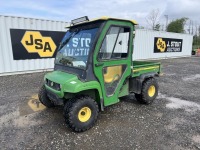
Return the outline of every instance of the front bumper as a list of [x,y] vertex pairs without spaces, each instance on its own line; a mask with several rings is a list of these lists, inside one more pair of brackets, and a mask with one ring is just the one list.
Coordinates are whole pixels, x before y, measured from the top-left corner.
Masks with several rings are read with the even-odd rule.
[[59,98],[55,93],[49,90],[48,89],[47,87],[46,89],[48,98],[56,105],[63,105],[64,104],[63,101],[64,101],[63,98]]

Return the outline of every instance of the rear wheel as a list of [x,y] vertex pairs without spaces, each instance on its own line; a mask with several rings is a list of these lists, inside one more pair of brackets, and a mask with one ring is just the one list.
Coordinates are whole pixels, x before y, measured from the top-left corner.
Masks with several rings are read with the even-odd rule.
[[65,120],[67,124],[73,131],[78,132],[82,132],[87,130],[91,128],[95,123],[97,119],[99,110],[98,106],[95,100],[94,100],[88,96],[83,96],[81,97],[73,98],[66,103],[64,107],[64,114]]
[[48,98],[46,90],[44,85],[40,88],[38,96],[39,97],[39,101],[44,105],[49,108],[52,107],[56,106],[54,104],[54,102],[53,104],[49,98]]
[[135,94],[135,98],[140,102],[145,104],[149,104],[153,102],[157,96],[158,94],[158,84],[155,78],[149,78],[151,79],[146,79],[148,80],[144,81],[142,88],[141,94]]

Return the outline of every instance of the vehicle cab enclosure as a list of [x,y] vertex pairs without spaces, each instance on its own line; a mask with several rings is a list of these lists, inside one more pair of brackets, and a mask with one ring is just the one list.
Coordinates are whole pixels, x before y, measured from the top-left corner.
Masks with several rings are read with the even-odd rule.
[[[134,27],[137,23],[135,21],[103,17],[92,21],[88,21],[86,16],[86,21],[71,24],[58,49],[55,61],[54,71],[45,75],[44,79],[45,81],[45,89],[50,100],[57,105],[65,104],[67,100],[80,95],[87,95],[97,102],[101,110],[106,106],[119,102],[119,97],[128,95],[132,92],[137,94],[141,93],[142,82],[144,81],[146,77],[141,78],[141,74],[134,74],[134,64],[132,60],[134,31]],[[160,67],[152,69],[150,65],[151,69],[147,71],[149,77],[153,77],[160,72]]]

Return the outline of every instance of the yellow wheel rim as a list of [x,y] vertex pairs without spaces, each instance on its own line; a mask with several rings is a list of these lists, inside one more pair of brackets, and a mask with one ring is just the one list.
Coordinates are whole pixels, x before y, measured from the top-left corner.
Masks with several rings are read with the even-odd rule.
[[148,90],[148,94],[151,98],[152,97],[155,95],[156,89],[154,85],[151,85]]
[[82,122],[86,122],[90,119],[91,115],[91,109],[88,107],[84,107],[79,111],[78,115],[78,119]]

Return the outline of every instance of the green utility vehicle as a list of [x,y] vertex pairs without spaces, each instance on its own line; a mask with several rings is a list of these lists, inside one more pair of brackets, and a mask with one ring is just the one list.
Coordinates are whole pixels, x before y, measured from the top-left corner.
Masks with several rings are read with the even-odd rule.
[[66,123],[73,131],[80,132],[90,129],[95,123],[98,116],[99,110],[103,111],[105,107],[115,104],[119,102],[119,98],[131,94],[129,93],[134,93],[137,100],[142,103],[151,104],[158,94],[158,84],[155,78],[160,75],[160,63],[132,61],[134,32],[135,30],[134,26],[137,24],[135,21],[105,17],[89,21],[88,17],[82,17],[72,21],[70,26],[59,47],[56,55],[54,71],[45,75],[44,79],[44,83],[39,92],[39,101],[47,107],[53,107],[57,105],[64,105],[64,117]]

